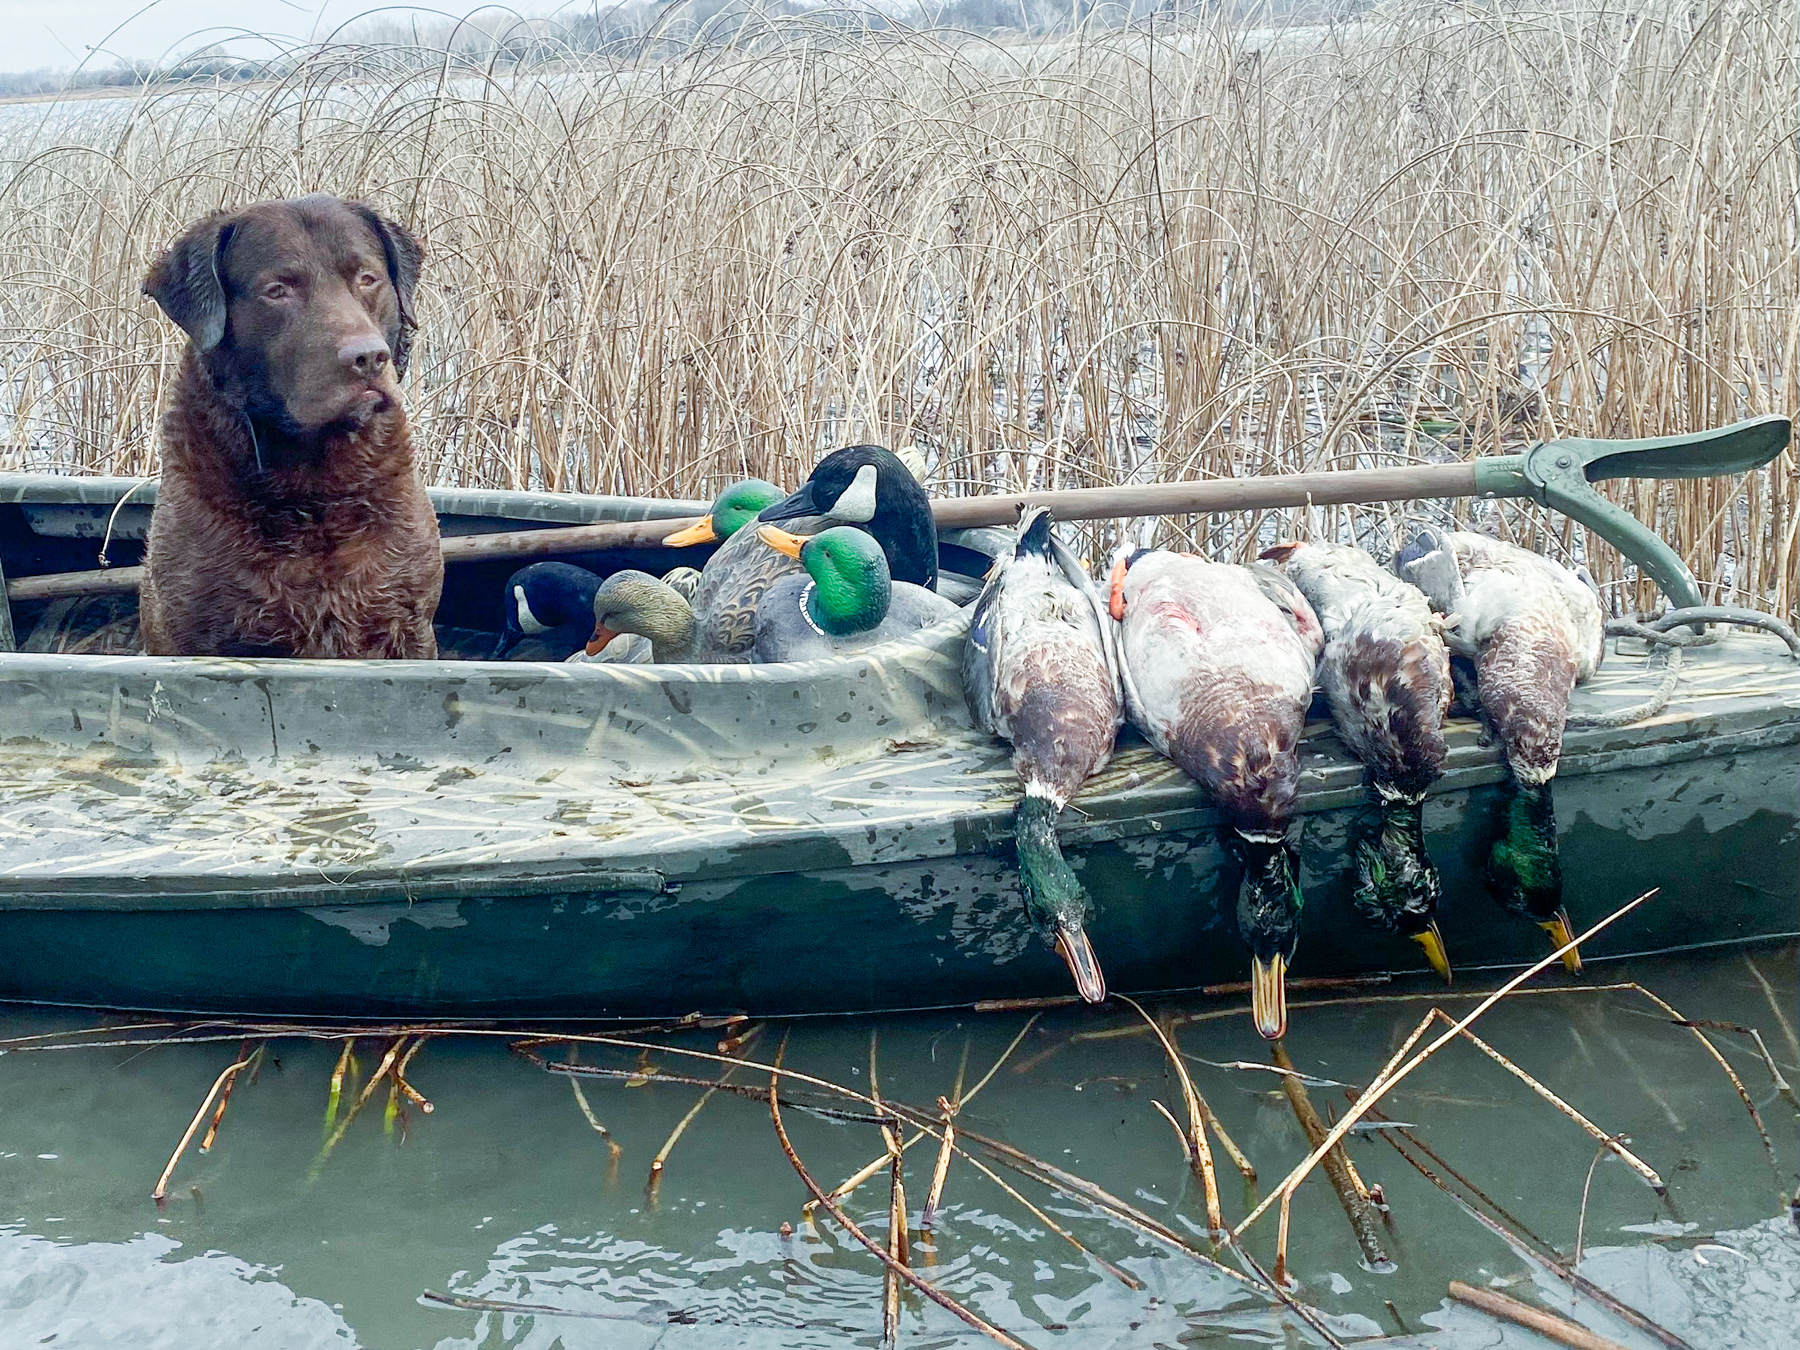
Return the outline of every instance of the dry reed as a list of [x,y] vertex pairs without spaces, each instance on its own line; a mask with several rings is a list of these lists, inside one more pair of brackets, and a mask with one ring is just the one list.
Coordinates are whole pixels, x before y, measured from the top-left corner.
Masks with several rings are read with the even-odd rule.
[[[1051,39],[986,40],[772,16],[679,50],[646,44],[508,68],[392,46],[326,46],[291,55],[267,80],[224,88],[154,85],[135,97],[0,107],[0,465],[146,476],[156,470],[154,412],[179,355],[179,336],[137,292],[148,262],[191,218],[217,207],[320,189],[373,200],[415,226],[431,244],[409,400],[429,476],[442,483],[698,497],[745,473],[792,483],[824,447],[864,438],[920,443],[942,492],[964,492],[1456,459],[1562,434],[1658,435],[1794,408],[1800,361],[1800,253],[1796,240],[1795,1],[1439,7],[1399,1],[1352,23],[1261,30],[1221,12]],[[1713,596],[1796,614],[1800,493],[1792,454],[1745,479],[1620,486],[1619,498],[1673,541]],[[1651,603],[1649,588],[1565,521],[1490,502],[1459,508],[1544,550],[1586,557],[1620,609]],[[1335,509],[1165,527],[1244,556],[1276,529],[1385,538],[1385,512]]]

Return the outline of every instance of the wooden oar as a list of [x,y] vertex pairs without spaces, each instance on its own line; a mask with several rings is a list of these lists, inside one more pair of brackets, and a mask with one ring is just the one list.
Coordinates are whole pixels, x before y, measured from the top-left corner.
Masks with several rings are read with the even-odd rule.
[[[1775,458],[1789,443],[1790,422],[1773,415],[1708,432],[1636,441],[1573,439],[1542,443],[1519,455],[1495,456],[1455,463],[934,499],[932,509],[939,529],[1014,525],[1025,505],[1044,505],[1058,521],[1208,513],[1465,496],[1529,497],[1581,520],[1641,565],[1678,606],[1703,604],[1697,585],[1677,555],[1639,521],[1592,490],[1589,483],[1611,477],[1697,477],[1748,471]],[[446,563],[661,546],[663,537],[697,522],[695,518],[667,518],[449,537],[441,542]],[[13,602],[137,590],[143,569],[128,567],[23,578],[8,582],[5,593]]]
[[[939,529],[1014,525],[1025,504],[1046,505],[1058,520],[1089,520],[1155,515],[1171,515],[1471,495],[1476,491],[1474,462],[1467,463],[1315,473],[1271,477],[1211,480],[936,499],[931,504]],[[696,517],[673,517],[646,521],[610,522],[443,538],[442,551],[446,563],[496,559],[515,559],[660,546],[664,537],[698,522]],[[7,597],[14,602],[136,591],[144,570],[135,566],[21,578],[7,584]]]

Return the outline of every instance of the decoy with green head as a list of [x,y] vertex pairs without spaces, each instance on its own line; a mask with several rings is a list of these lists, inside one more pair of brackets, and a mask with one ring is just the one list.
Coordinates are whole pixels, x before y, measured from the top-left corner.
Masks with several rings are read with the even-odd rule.
[[1081,998],[1097,1004],[1106,998],[1106,982],[1087,931],[1093,903],[1061,851],[1056,831],[1057,816],[1092,774],[1106,766],[1124,715],[1112,626],[1084,569],[1052,538],[1050,514],[1041,508],[1025,514],[1014,550],[998,558],[975,605],[963,659],[964,691],[976,724],[1012,743],[1012,763],[1023,789],[1014,824],[1021,888],[1029,918],[1064,957]]
[[1448,982],[1452,973],[1435,917],[1443,885],[1425,849],[1422,810],[1428,789],[1442,774],[1447,751],[1442,725],[1452,694],[1449,656],[1438,621],[1422,591],[1388,571],[1361,549],[1330,543],[1286,542],[1264,551],[1307,598],[1325,635],[1318,676],[1341,739],[1366,768],[1377,818],[1355,843],[1357,879],[1353,898],[1358,910],[1382,927],[1417,941],[1431,966]]
[[892,640],[955,617],[959,611],[952,602],[923,587],[891,580],[885,555],[875,538],[856,526],[836,526],[805,538],[765,524],[756,527],[757,536],[774,551],[801,564],[804,573],[779,579],[764,594],[755,616],[754,659],[761,663],[809,660],[845,653]]
[[[892,579],[934,588],[937,574],[937,541],[930,503],[916,477],[896,455],[880,446],[860,445],[834,451],[822,459],[801,489],[764,507],[756,519],[800,536],[811,536],[837,525],[855,525],[871,535],[883,549]],[[764,594],[778,579],[802,572],[797,561],[761,543],[752,529],[740,527],[708,559],[693,606],[698,627],[697,660],[736,663],[753,659],[756,615]]]
[[773,484],[761,479],[745,479],[731,484],[717,496],[708,514],[693,525],[665,536],[662,541],[663,547],[680,548],[726,541],[755,519],[763,509],[783,499],[786,494]]

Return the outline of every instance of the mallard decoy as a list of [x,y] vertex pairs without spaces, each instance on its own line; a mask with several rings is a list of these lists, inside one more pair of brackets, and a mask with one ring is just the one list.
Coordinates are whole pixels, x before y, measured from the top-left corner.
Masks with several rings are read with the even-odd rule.
[[[654,660],[652,639],[630,631],[620,631],[597,646],[593,637],[584,638],[585,647],[566,658],[569,663],[594,664],[646,664]],[[683,603],[690,604],[701,576],[697,569],[683,566],[672,569],[661,578],[661,583],[673,591]],[[591,604],[587,627],[593,629],[594,621]]]
[[1308,601],[1326,637],[1318,676],[1342,740],[1366,767],[1379,819],[1375,833],[1356,842],[1357,884],[1353,898],[1359,910],[1385,928],[1418,941],[1433,968],[1448,982],[1451,970],[1435,917],[1443,886],[1424,846],[1422,811],[1427,789],[1442,775],[1447,749],[1441,726],[1452,694],[1448,652],[1431,606],[1421,591],[1390,573],[1362,550],[1337,544],[1290,542],[1266,550],[1261,557],[1277,561]]
[[785,494],[776,485],[760,479],[745,479],[732,484],[719,494],[707,515],[693,525],[665,536],[661,542],[664,547],[681,548],[728,540],[749,523],[765,508],[783,499]]
[[[1473,661],[1479,711],[1501,742],[1510,776],[1505,832],[1490,852],[1487,870],[1490,888],[1504,909],[1533,919],[1560,948],[1573,936],[1564,905],[1551,784],[1559,760],[1572,690],[1599,667],[1604,651],[1604,618],[1592,581],[1518,546],[1477,534],[1416,525],[1394,562],[1395,571],[1422,590],[1440,615],[1451,652]],[[1571,974],[1581,971],[1579,950],[1571,948],[1562,958]]]
[[1303,900],[1298,878],[1298,860],[1285,835],[1297,796],[1298,744],[1312,696],[1319,624],[1303,597],[1278,575],[1284,605],[1269,598],[1270,581],[1252,569],[1164,551],[1139,550],[1120,555],[1111,574],[1109,609],[1120,628],[1121,673],[1129,716],[1149,741],[1199,783],[1226,816],[1226,842],[1242,869],[1236,911],[1237,926],[1252,955],[1251,991],[1256,1028],[1265,1038],[1278,1039],[1286,1033],[1285,970],[1294,955]]
[[975,605],[963,659],[963,688],[976,723],[1013,744],[1012,763],[1024,790],[1014,824],[1021,887],[1028,916],[1067,962],[1081,998],[1096,1003],[1106,1000],[1105,980],[1086,930],[1093,903],[1062,854],[1056,833],[1057,816],[1088,778],[1106,764],[1124,716],[1111,628],[1085,572],[1052,539],[1049,512],[1041,508],[1025,515],[1014,551],[997,560]]
[[561,661],[581,650],[591,630],[593,597],[600,585],[600,577],[585,569],[557,562],[539,562],[516,571],[507,581],[504,594],[502,630],[489,659],[503,660],[520,648],[526,652],[511,659]]
[[873,537],[857,527],[837,526],[807,538],[793,535],[773,525],[758,525],[755,532],[769,547],[802,565],[804,573],[779,579],[765,592],[755,616],[753,651],[756,662],[769,663],[817,659],[887,642],[958,615],[958,606],[922,586],[891,580],[884,552]]
[[[793,494],[765,508],[758,519],[806,537],[838,525],[857,525],[882,544],[892,579],[934,588],[937,574],[937,540],[928,498],[914,476],[896,456],[880,446],[860,445],[834,451],[821,460],[805,484]],[[751,530],[738,529],[708,560],[693,606],[699,631],[696,660],[737,663],[751,659],[757,609],[766,590],[778,579],[802,571],[796,561],[762,544]]]
[[688,598],[667,581],[637,570],[624,570],[610,575],[596,591],[591,608],[591,636],[585,649],[590,657],[598,656],[621,635],[634,634],[650,642],[649,660],[656,663],[687,663],[697,660],[698,635],[695,617]]

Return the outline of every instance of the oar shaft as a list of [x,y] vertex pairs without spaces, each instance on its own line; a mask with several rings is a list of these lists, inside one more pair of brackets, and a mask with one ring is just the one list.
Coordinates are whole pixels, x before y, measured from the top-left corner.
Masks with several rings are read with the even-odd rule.
[[[935,499],[931,505],[939,528],[1014,525],[1024,505],[1045,505],[1058,520],[1091,520],[1154,515],[1177,515],[1476,495],[1475,463],[1460,463],[1134,485]],[[654,520],[598,523],[533,530],[444,537],[441,548],[446,562],[527,558],[615,549],[659,547],[664,536],[695,523],[695,518],[667,518]],[[7,597],[14,602],[135,591],[142,580],[142,567],[121,567],[95,571],[62,573],[17,579],[6,584]]]
[[1477,491],[1474,462],[1312,473],[1277,476],[1203,480],[938,499],[932,505],[939,528],[1013,525],[1024,505],[1045,506],[1057,520],[1090,520],[1155,515],[1176,515],[1475,495]]

